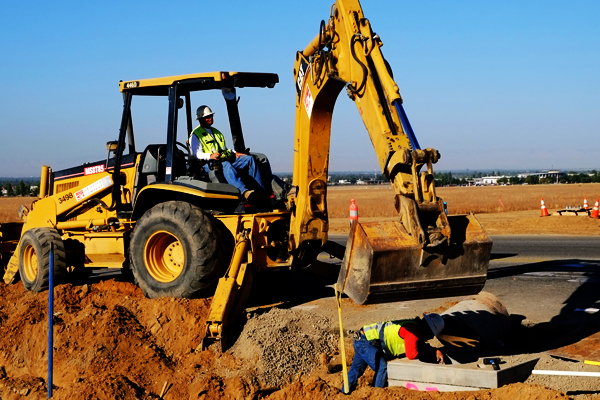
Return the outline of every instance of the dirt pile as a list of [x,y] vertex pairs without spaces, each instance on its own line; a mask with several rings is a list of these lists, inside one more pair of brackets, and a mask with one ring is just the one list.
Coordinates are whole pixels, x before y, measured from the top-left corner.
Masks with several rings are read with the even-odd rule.
[[319,358],[325,359],[337,352],[339,341],[339,334],[335,334],[335,327],[331,327],[331,321],[327,318],[300,311],[278,309],[276,308],[262,315],[250,315],[242,333],[230,352],[237,358],[246,360],[255,365],[258,380],[268,386],[279,386],[294,376],[300,373],[307,373],[315,369],[320,363]]
[[[331,398],[414,399],[560,399],[566,397],[558,392],[531,385],[517,384],[494,390],[459,393],[423,393],[400,388],[377,389],[368,387],[373,375],[370,370],[360,379],[358,390],[348,397],[339,393],[342,379],[340,373],[329,374],[326,366],[322,364],[323,354],[335,356],[338,340],[335,322],[303,311],[274,309],[267,313],[253,315],[249,318],[241,335],[230,352],[219,354],[211,350],[195,351],[203,335],[210,300],[148,299],[133,284],[111,280],[97,283],[77,286],[65,284],[55,288],[54,399],[157,399],[166,383],[169,389],[163,399],[273,399],[296,398],[318,399]],[[21,284],[7,286],[0,282],[0,396],[2,400],[46,398],[47,358],[47,292],[37,294],[26,291]]]
[[[177,381],[183,382],[192,371],[180,371],[179,366],[201,356],[192,352],[202,338],[202,331],[208,308],[208,300],[161,299],[151,300],[145,298],[137,287],[128,283],[111,280],[92,285],[74,286],[67,284],[55,288],[54,383],[57,387],[56,398],[102,398],[104,392],[107,398],[123,398],[150,397],[159,393],[165,380],[174,381],[173,376],[178,375]],[[47,325],[48,311],[47,292],[38,294],[27,292],[20,283],[12,286],[0,285],[0,367],[4,368],[8,382],[30,376],[46,380],[47,374]],[[0,390],[3,399],[5,390]],[[183,387],[186,397],[187,388]]]

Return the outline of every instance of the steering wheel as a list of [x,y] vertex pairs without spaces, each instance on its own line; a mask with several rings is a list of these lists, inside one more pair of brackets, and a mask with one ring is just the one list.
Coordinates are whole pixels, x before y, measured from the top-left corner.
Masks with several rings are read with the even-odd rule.
[[186,161],[187,160],[189,160],[191,155],[191,152],[187,145],[180,142],[176,141],[176,146],[178,146],[184,149],[183,153],[184,153]]

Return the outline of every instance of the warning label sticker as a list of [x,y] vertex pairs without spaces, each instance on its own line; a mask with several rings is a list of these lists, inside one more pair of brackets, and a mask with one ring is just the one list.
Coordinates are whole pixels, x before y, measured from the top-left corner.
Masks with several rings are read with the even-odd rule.
[[309,118],[311,118],[312,109],[314,103],[312,94],[309,87],[308,82],[307,82],[304,89],[303,102],[305,108],[307,112]]
[[76,201],[78,202],[106,188],[112,186],[112,180],[110,176],[107,176],[78,191],[75,194]]

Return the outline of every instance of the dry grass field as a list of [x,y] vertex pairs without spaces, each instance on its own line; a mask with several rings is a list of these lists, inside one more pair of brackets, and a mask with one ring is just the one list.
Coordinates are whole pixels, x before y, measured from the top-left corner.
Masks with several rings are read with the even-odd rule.
[[[437,194],[447,202],[449,214],[458,214],[475,213],[489,234],[559,234],[582,235],[600,235],[600,220],[583,217],[573,218],[569,216],[545,218],[540,218],[540,198],[543,197],[546,205],[551,213],[568,205],[576,206],[582,204],[585,196],[591,208],[600,196],[600,184],[571,184],[569,185],[536,185],[465,187],[447,187],[437,188]],[[389,184],[379,186],[337,186],[328,188],[328,207],[330,218],[330,232],[335,233],[347,233],[349,225],[348,219],[350,199],[354,198],[359,208],[360,221],[378,221],[384,219],[395,219],[397,214],[394,208],[394,192]],[[13,198],[0,198],[0,223],[19,221],[17,212],[20,205],[25,204],[28,208],[36,198],[30,197],[17,197]]]
[[33,201],[39,199],[36,197],[12,197],[8,198],[0,198],[0,223],[13,222],[20,222],[18,214],[19,206],[24,205],[31,209],[31,205]]
[[[600,220],[583,216],[575,218],[571,216],[540,218],[540,198],[544,198],[545,203],[550,213],[563,209],[568,205],[575,206],[583,204],[583,198],[587,197],[589,206],[593,207],[595,201],[600,195],[600,184],[575,184],[571,185],[539,185],[460,187],[447,187],[437,188],[437,194],[447,202],[449,214],[464,214],[473,212],[489,234],[497,235],[508,234],[553,234],[576,235],[600,235]],[[331,187],[328,191],[328,200],[330,220],[330,232],[336,234],[347,233],[349,227],[348,210],[350,200],[354,198],[359,208],[359,220],[367,222],[395,219],[397,215],[394,206],[394,190],[388,185],[380,186],[355,186]]]
[[[565,208],[566,205],[582,205],[585,196],[592,207],[596,199],[600,197],[600,184],[538,185],[497,186],[445,187],[437,188],[437,194],[446,201],[449,214],[484,213],[493,213],[532,210],[540,210],[540,198],[544,198],[545,203],[549,211]],[[379,186],[336,186],[328,188],[328,206],[330,218],[347,218],[350,201],[354,197],[359,208],[359,216],[366,217],[392,217],[396,215],[396,211],[394,207],[394,192],[390,185]]]

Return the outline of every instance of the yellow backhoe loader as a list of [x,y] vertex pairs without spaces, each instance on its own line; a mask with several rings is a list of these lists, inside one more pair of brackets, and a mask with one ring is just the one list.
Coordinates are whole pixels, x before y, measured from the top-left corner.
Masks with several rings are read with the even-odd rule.
[[[292,186],[286,187],[277,178],[272,178],[273,199],[249,205],[237,189],[197,163],[184,142],[193,131],[191,93],[220,89],[226,102],[234,151],[247,153],[239,111],[236,89],[254,87],[272,88],[279,82],[276,73],[215,72],[119,82],[125,101],[118,140],[107,144],[108,158],[57,172],[43,166],[39,200],[21,214],[24,221],[20,235],[13,225],[7,230],[3,257],[12,254],[3,278],[6,283],[13,282],[18,274],[27,290],[40,291],[48,287],[49,249],[53,245],[55,272],[72,273],[91,267],[120,268],[131,274],[148,297],[194,297],[214,294],[206,330],[205,346],[226,336],[233,316],[243,308],[256,272],[272,269],[292,269],[310,266],[323,250],[344,258],[336,287],[359,304],[407,299],[474,294],[484,286],[492,243],[473,215],[447,216],[435,190],[432,166],[441,156],[435,149],[421,149],[410,125],[390,67],[381,52],[382,40],[374,33],[357,0],[339,0],[331,7],[329,19],[321,22],[317,35],[304,50],[296,53],[294,72],[297,96]],[[385,223],[353,223],[344,254],[328,241],[327,185],[331,119],[336,99],[343,88],[356,105],[369,134],[381,168],[394,187],[398,220]],[[164,97],[168,115],[166,142],[148,145],[140,152],[136,146],[131,108],[137,97]],[[264,171],[268,171],[268,158],[263,154],[251,153]],[[185,131],[185,139],[177,139],[178,128]],[[186,126],[179,128],[181,116]]]

